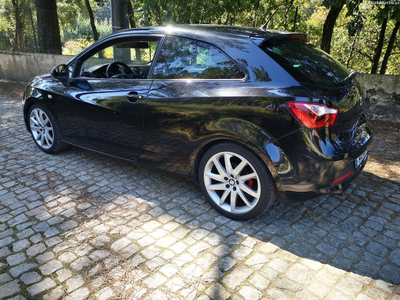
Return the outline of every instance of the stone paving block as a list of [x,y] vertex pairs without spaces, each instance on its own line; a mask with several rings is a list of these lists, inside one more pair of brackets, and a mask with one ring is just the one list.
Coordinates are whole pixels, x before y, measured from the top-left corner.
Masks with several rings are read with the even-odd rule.
[[0,285],[7,282],[11,281],[12,279],[8,273],[2,273],[4,274],[0,274]]
[[38,254],[42,253],[46,250],[46,246],[42,243],[38,243],[40,244],[36,244],[27,249],[26,252],[28,256],[36,256]]
[[67,279],[71,277],[72,277],[72,272],[69,270],[65,269],[61,269],[56,272],[57,276],[57,279],[61,282],[63,282]]
[[50,260],[54,258],[54,254],[51,252],[46,252],[36,257],[36,260],[40,263],[42,264],[49,261]]
[[49,247],[53,247],[53,246],[62,242],[62,239],[60,237],[56,236],[49,238],[45,240],[45,244]]
[[56,284],[53,280],[49,278],[45,278],[44,280],[31,286],[27,288],[27,290],[32,297],[45,291],[52,288],[52,287],[56,286]]
[[65,300],[81,300],[86,299],[89,295],[89,289],[86,287],[84,287],[75,291],[69,295],[65,297]]
[[267,264],[268,266],[269,267],[279,272],[279,273],[283,273],[288,269],[290,265],[283,260],[279,258],[273,260]]
[[29,220],[28,219],[25,214],[21,213],[23,214],[21,214],[14,218],[9,220],[7,223],[8,223],[8,225],[12,227],[25,222]]
[[128,245],[132,243],[133,242],[126,238],[122,238],[114,242],[111,246],[111,248],[112,250],[117,252],[128,246]]
[[111,253],[105,250],[97,250],[93,252],[88,256],[94,261],[99,261],[111,255]]
[[19,265],[11,268],[9,271],[9,272],[14,278],[18,277],[22,274],[38,266],[34,263],[23,263]]
[[70,293],[74,291],[83,285],[84,285],[85,281],[84,280],[81,276],[75,276],[70,278],[66,281],[67,289],[67,293]]
[[33,283],[37,282],[42,279],[42,275],[41,277],[37,272],[30,272],[23,274],[20,278],[20,280],[24,282],[25,285],[29,285]]
[[62,268],[63,268],[63,266],[61,262],[57,260],[52,260],[39,267],[40,270],[43,275],[49,275],[53,273]]
[[349,296],[353,296],[354,297],[357,293],[361,291],[363,287],[363,284],[360,282],[352,278],[345,278],[335,287],[339,290],[345,294]]
[[41,242],[43,239],[40,233],[37,234],[32,236],[31,235],[30,240],[31,242],[36,244],[37,243]]
[[58,261],[59,260],[64,263],[70,263],[76,259],[77,259],[77,256],[73,253],[71,252],[67,252],[62,254],[58,257]]
[[70,267],[76,271],[80,271],[84,268],[88,266],[89,266],[90,262],[89,258],[83,257],[78,258],[78,259],[71,263]]
[[183,273],[186,278],[195,279],[201,277],[201,276],[204,271],[202,267],[194,263],[191,263],[183,268],[182,271]]
[[15,233],[14,232],[11,228],[6,230],[5,230],[1,232],[0,233],[0,239],[2,239],[10,236]]
[[18,280],[14,280],[14,281],[9,282],[0,286],[0,299],[5,299],[3,298],[8,297],[20,292],[20,286]]
[[27,300],[24,296],[20,295],[18,295],[11,298],[6,299],[8,300]]
[[397,266],[399,266],[400,268],[400,249],[396,248],[398,249],[393,249],[390,254],[389,257],[390,262],[391,262]]
[[144,280],[144,285],[145,283],[148,287],[153,289],[158,287],[167,281],[167,278],[164,276],[158,273],[156,273],[156,274]]
[[330,289],[320,282],[314,281],[308,286],[307,290],[308,290],[317,296],[323,300],[330,291]]
[[305,284],[306,283],[308,278],[311,277],[311,270],[301,264],[297,263],[296,263],[289,268],[286,273],[286,276],[291,280],[301,284]]
[[198,242],[195,244],[188,250],[191,255],[196,256],[197,256],[202,252],[211,247],[208,243],[204,242]]
[[25,249],[31,245],[29,240],[25,239],[18,241],[12,244],[13,246],[13,252],[17,252],[21,251]]
[[258,250],[258,251],[268,255],[269,254],[275,253],[279,248],[279,247],[271,243],[264,243]]
[[110,287],[106,287],[100,290],[100,291],[96,293],[96,296],[98,300],[106,300],[111,298],[115,295],[114,294],[113,290]]
[[25,261],[26,259],[26,257],[24,253],[20,253],[16,254],[8,256],[6,260],[7,260],[8,264],[12,267],[21,263]]
[[243,297],[244,299],[249,300],[254,300],[261,299],[263,296],[262,292],[259,291],[253,288],[248,286],[245,286],[239,290],[239,292]]
[[0,249],[0,257],[6,257],[10,255],[11,253],[11,251],[7,248],[9,247],[4,247]]
[[270,260],[264,255],[259,253],[256,253],[248,259],[246,260],[245,264],[256,269],[259,269],[263,267],[265,263],[266,263]]
[[35,232],[30,228],[24,230],[23,231],[18,233],[17,236],[20,239],[24,239],[29,237],[35,234]]
[[64,291],[62,286],[59,286],[52,290],[48,293],[43,296],[43,300],[56,300],[61,299],[64,295]]
[[222,279],[222,283],[231,289],[234,290],[240,285],[252,274],[252,270],[248,268],[240,267],[233,270],[227,275]]
[[11,236],[9,236],[0,240],[0,248],[5,247],[3,246],[7,246],[13,243],[16,240]]
[[98,236],[89,242],[95,247],[97,247],[99,248],[107,244],[109,244],[110,240],[111,240],[108,236],[104,235],[99,235],[101,236]]
[[[93,247],[87,244],[81,243],[76,243],[76,245],[74,249],[75,254],[78,256],[83,256],[89,253],[93,248]],[[66,249],[67,248],[71,247],[73,243],[68,245],[66,245]]]
[[215,283],[206,290],[206,294],[212,299],[219,300],[223,300],[228,299],[231,295],[221,284],[217,283]]

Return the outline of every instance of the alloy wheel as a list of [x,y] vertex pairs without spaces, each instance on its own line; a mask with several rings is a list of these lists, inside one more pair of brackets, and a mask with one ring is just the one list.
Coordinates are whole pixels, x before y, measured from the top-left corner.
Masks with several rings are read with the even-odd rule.
[[54,142],[54,131],[52,123],[47,115],[42,109],[38,108],[34,108],[31,112],[29,118],[30,128],[34,139],[39,146],[44,149],[49,149],[53,146]]
[[204,181],[206,190],[211,199],[221,208],[229,213],[238,214],[242,214],[248,212],[254,208],[260,200],[261,192],[261,186],[259,177],[255,169],[247,159],[240,155],[232,152],[219,152],[208,159],[204,171]]

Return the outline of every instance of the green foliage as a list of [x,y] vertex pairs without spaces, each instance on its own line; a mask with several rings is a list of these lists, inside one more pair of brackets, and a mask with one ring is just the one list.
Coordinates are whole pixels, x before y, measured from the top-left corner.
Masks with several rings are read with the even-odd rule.
[[[268,29],[295,31],[309,34],[312,44],[320,45],[324,22],[331,7],[340,7],[345,4],[336,22],[333,34],[331,49],[331,55],[351,69],[360,72],[369,72],[371,68],[371,62],[378,39],[381,23],[386,17],[388,21],[381,61],[386,50],[389,39],[396,22],[400,20],[400,5],[370,5],[366,2],[361,0],[190,0],[127,0],[131,2],[136,26],[158,25],[171,23],[180,24],[206,24],[237,25],[253,27],[259,27],[269,20]],[[75,54],[93,42],[93,35],[84,1],[80,0],[57,0],[57,4],[61,36],[64,54]],[[15,35],[16,31],[15,8],[12,0],[0,0],[0,50],[14,50],[16,46]],[[19,0],[19,8],[23,15],[23,45],[27,51],[36,52],[35,38],[37,38],[35,5],[33,0]],[[95,24],[100,37],[104,37],[112,32],[110,0],[90,0],[90,4],[95,15]],[[400,38],[398,33],[388,65],[386,74],[400,74]]]

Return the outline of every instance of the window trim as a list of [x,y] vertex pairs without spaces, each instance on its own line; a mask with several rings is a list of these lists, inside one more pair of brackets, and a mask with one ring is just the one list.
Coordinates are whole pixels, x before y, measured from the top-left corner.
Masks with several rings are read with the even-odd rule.
[[[154,80],[180,81],[178,82],[191,81],[201,82],[212,81],[232,81],[239,82],[237,81],[243,82],[247,81],[249,77],[248,72],[231,57],[224,51],[217,46],[211,43],[201,40],[192,38],[184,37],[177,35],[165,35],[162,40],[156,52],[157,58],[155,62],[152,66],[149,72],[148,78]],[[169,37],[174,38],[179,38],[188,40],[195,41],[207,44],[217,49],[224,55],[240,69],[245,75],[243,78],[225,79],[214,79],[194,78],[183,78],[161,79],[157,79],[153,78],[154,72],[154,68],[156,64],[158,59],[159,53],[164,45],[165,40]]]
[[[103,41],[97,45],[88,49],[80,54],[75,58],[71,65],[74,65],[74,69],[73,74],[71,78],[80,78],[102,80],[108,80],[111,78],[99,78],[83,77],[78,74],[81,74],[84,62],[93,55],[102,49],[104,49],[120,42],[124,42],[129,41],[140,39],[159,41],[159,43],[155,53],[153,57],[153,61],[159,57],[156,56],[161,48],[162,42],[166,35],[154,34],[156,35],[147,35],[139,34],[141,35],[117,36],[113,37],[109,39]],[[152,63],[147,78],[141,79],[123,79],[126,80],[145,80],[152,79],[148,77],[150,77],[151,71],[155,63]]]

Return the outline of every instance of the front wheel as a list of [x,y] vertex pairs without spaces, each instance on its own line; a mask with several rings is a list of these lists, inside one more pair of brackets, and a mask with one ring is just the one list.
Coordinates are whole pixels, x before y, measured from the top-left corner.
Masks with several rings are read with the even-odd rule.
[[62,142],[59,130],[52,115],[44,106],[37,104],[33,104],[29,111],[28,115],[29,119],[29,123],[31,134],[37,146],[43,151],[51,154],[59,152],[69,147],[69,145],[63,142]]
[[276,190],[270,174],[261,160],[249,150],[236,144],[228,143],[221,143],[210,148],[204,155],[201,160],[199,167],[199,182],[204,195],[212,206],[223,215],[234,220],[246,220],[256,217],[272,204],[276,196]]

